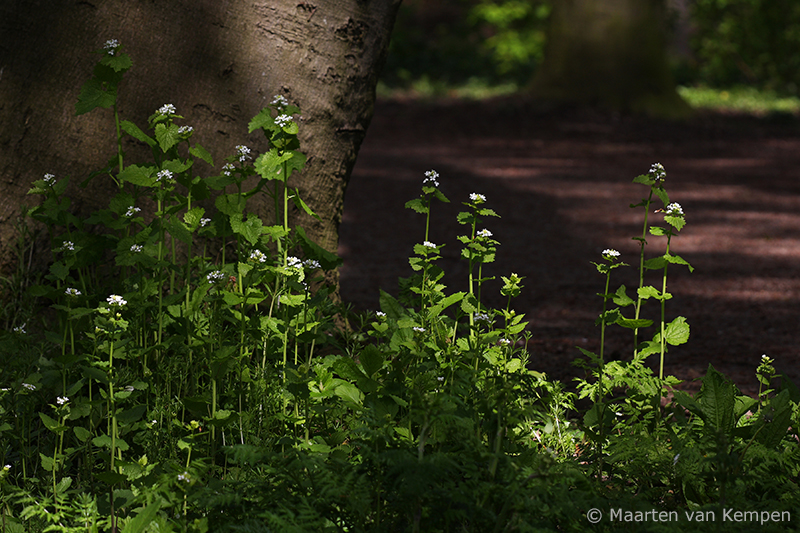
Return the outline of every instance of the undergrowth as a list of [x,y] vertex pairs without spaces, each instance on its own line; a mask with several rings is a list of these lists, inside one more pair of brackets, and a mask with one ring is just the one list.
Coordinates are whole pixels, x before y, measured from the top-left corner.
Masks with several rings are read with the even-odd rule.
[[[586,374],[574,393],[537,370],[527,356],[526,318],[512,307],[525,280],[514,272],[493,281],[482,268],[496,259],[498,243],[485,223],[498,216],[486,195],[472,192],[459,213],[461,257],[468,265],[467,291],[449,291],[439,261],[442,247],[428,221],[438,202],[448,202],[435,171],[426,172],[419,196],[405,205],[425,217],[424,232],[409,261],[412,275],[401,282],[398,294],[380,293],[381,311],[363,316],[356,331],[342,333],[335,324],[343,309],[331,303],[323,272],[337,268],[339,260],[290,224],[289,203],[314,216],[290,181],[306,162],[298,141],[297,107],[278,95],[248,126],[267,135],[271,150],[257,157],[241,145],[214,176],[203,177],[215,164],[173,106],[166,103],[150,117],[146,130],[118,117],[117,87],[132,63],[116,41],[108,42],[75,107],[78,114],[105,107],[114,113],[118,152],[93,179],[111,179],[119,189],[108,205],[83,221],[70,212],[66,179],[47,174],[29,191],[43,198],[23,226],[44,228],[53,250],[49,270],[30,287],[25,237],[19,241],[20,270],[12,280],[18,312],[0,338],[0,532],[451,531],[706,531],[713,515],[717,531],[747,531],[757,519],[763,531],[784,530],[799,502],[798,390],[763,356],[755,374],[761,386],[757,399],[746,396],[711,366],[694,398],[676,388],[680,381],[667,374],[669,350],[687,342],[690,327],[682,316],[666,323],[668,268],[690,267],[673,249],[687,216],[665,191],[666,172],[660,164],[633,180],[647,191],[632,207],[643,210],[638,287],[611,289],[614,270],[627,266],[616,250],[604,250],[598,260],[600,352],[583,351]],[[626,327],[632,332],[631,357],[626,362],[607,359],[602,343],[607,327]],[[152,148],[153,162],[129,164],[120,148],[126,135]],[[248,210],[248,200],[263,193],[274,206],[274,220],[266,222]],[[484,305],[486,291],[499,287],[507,303],[499,310]],[[725,520],[725,511],[755,512],[747,521]],[[652,519],[656,512],[674,513],[679,522]],[[43,313],[22,305],[35,299]],[[657,374],[646,362],[657,357]]]

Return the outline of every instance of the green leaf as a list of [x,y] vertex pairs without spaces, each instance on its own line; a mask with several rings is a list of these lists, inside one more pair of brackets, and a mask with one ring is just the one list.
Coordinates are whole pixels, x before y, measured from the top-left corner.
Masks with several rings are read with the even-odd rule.
[[657,187],[653,187],[653,191],[659,198],[662,202],[665,207],[670,203],[668,195],[665,189],[661,186]]
[[166,221],[165,226],[170,235],[175,238],[186,244],[191,244],[192,240],[192,232],[183,222],[175,218],[168,218]]
[[253,246],[257,244],[262,233],[263,224],[260,217],[249,214],[246,223],[243,219],[243,215],[240,213],[231,215],[230,220],[230,224],[233,231],[243,237]]
[[129,121],[125,120],[120,123],[120,128],[134,138],[149,145],[151,147],[156,146],[157,142],[146,134],[137,126],[133,123]]
[[154,168],[147,166],[129,165],[118,175],[118,179],[123,182],[128,182],[138,186],[149,187],[153,187],[155,183],[154,174]]
[[385,360],[382,352],[374,345],[371,344],[366,346],[359,355],[359,361],[365,372],[368,377],[372,376],[382,368]]
[[730,435],[734,422],[733,417],[735,402],[734,385],[709,364],[707,374],[702,380],[703,385],[699,394],[700,398],[699,402],[706,421],[712,429],[722,431],[725,435]]
[[333,270],[342,264],[342,259],[338,257],[335,253],[329,251],[321,247],[310,238],[302,227],[298,226],[295,229],[296,234],[300,237],[300,245],[308,258],[312,258],[318,260],[323,270]]
[[421,198],[415,198],[405,203],[405,208],[411,209],[416,212],[422,214],[426,214],[430,211],[427,205]]
[[472,294],[469,293],[464,295],[463,299],[461,301],[461,308],[463,312],[468,314],[477,312],[479,309],[479,304],[476,297]]
[[160,123],[155,126],[155,136],[159,143],[161,150],[166,153],[171,148],[180,142],[181,138],[178,132],[179,128],[176,124],[171,123],[168,125]]
[[50,266],[50,271],[58,280],[64,281],[69,273],[69,269],[63,262],[57,261]]
[[675,346],[683,344],[687,342],[690,334],[690,326],[686,321],[685,317],[679,316],[667,325],[665,329],[665,339],[668,344]]
[[660,292],[654,287],[650,286],[646,286],[638,289],[637,291],[639,298],[644,300],[648,299],[652,297],[657,299],[660,298]]
[[41,463],[43,470],[50,472],[57,470],[57,465],[52,456],[47,456],[39,452]]
[[628,319],[621,316],[617,320],[616,324],[626,328],[632,329],[636,329],[648,327],[652,325],[654,321],[647,319]]
[[679,231],[685,226],[686,222],[683,216],[665,216],[664,221],[669,224]]
[[277,127],[271,114],[271,110],[269,107],[265,107],[251,120],[248,126],[248,134],[258,129],[264,129],[270,131],[276,130]]
[[129,55],[125,53],[118,52],[113,55],[105,54],[99,63],[102,65],[109,67],[114,71],[118,73],[124,72],[131,68],[133,63]]
[[190,230],[193,231],[198,228],[205,212],[204,208],[200,207],[195,207],[188,211],[184,215],[184,221]]
[[649,228],[649,232],[653,235],[658,236],[664,236],[668,235],[668,231],[661,227],[657,226],[652,226]]
[[126,524],[121,533],[141,533],[152,523],[161,507],[161,500],[156,500],[156,501],[145,507],[131,520]]
[[655,182],[653,178],[648,174],[643,174],[645,175],[640,175],[634,178],[632,182],[646,185],[650,186],[654,184]]
[[197,144],[189,149],[189,153],[195,157],[200,159],[207,163],[213,167],[214,166],[213,159],[209,152],[199,144]]
[[614,295],[613,300],[614,304],[623,307],[634,304],[634,302],[631,298],[627,296],[626,291],[626,285],[621,285],[617,290]]
[[48,430],[58,433],[60,433],[67,429],[66,427],[61,425],[55,420],[42,412],[38,413],[40,418]]
[[380,292],[380,306],[382,311],[386,313],[389,318],[396,320],[406,316],[406,311],[398,301],[390,295],[381,289]]
[[274,148],[269,151],[259,156],[255,161],[254,168],[264,180],[272,180],[287,181],[283,173],[283,164],[292,158],[292,152],[286,152],[280,153]]
[[763,428],[758,435],[758,440],[765,446],[769,448],[775,448],[787,434],[793,410],[788,390],[783,390],[779,394],[769,401],[767,405],[763,406],[759,414],[758,422],[764,424]]
[[108,86],[103,82],[96,78],[92,78],[84,84],[79,95],[78,101],[75,105],[76,115],[82,115],[98,107],[105,108],[111,107],[115,104],[117,91],[115,86]]
[[342,382],[335,388],[335,394],[346,401],[357,405],[361,405],[363,401],[363,393],[353,384],[346,382]]
[[218,210],[225,214],[230,216],[240,214],[244,211],[246,203],[246,199],[238,194],[235,193],[231,194],[223,194],[217,197],[215,204]]
[[692,273],[694,269],[689,263],[679,256],[667,254],[663,257],[670,263],[674,264],[678,264],[687,266]]
[[91,432],[81,426],[76,426],[72,428],[76,437],[80,442],[85,443],[91,436]]
[[662,269],[667,266],[667,260],[662,256],[647,260],[644,262],[644,266],[646,269],[655,270]]
[[429,308],[428,315],[430,319],[434,318],[440,315],[442,311],[457,302],[464,298],[466,292],[456,292],[444,298]]
[[321,219],[301,198],[298,191],[295,189],[292,198],[293,201],[298,208],[303,210],[306,214],[320,221]]

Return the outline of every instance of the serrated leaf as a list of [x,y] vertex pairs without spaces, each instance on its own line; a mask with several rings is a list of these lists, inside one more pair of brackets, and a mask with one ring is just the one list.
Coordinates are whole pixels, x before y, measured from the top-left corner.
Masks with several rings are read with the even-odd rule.
[[670,345],[675,346],[683,344],[687,342],[690,334],[690,326],[686,321],[685,317],[679,316],[667,325],[665,329],[665,341]]
[[627,296],[626,291],[626,285],[621,285],[617,290],[614,295],[613,300],[614,304],[623,307],[634,304],[634,302],[631,298]]
[[244,210],[246,205],[246,200],[243,196],[233,193],[235,194],[222,194],[217,197],[215,204],[218,210],[227,215],[232,216],[237,214],[241,214]]
[[654,321],[647,319],[628,319],[620,316],[616,323],[621,326],[631,329],[636,329],[648,327],[652,325]]
[[655,287],[649,286],[643,286],[645,287],[640,287],[637,291],[639,298],[645,300],[651,298],[660,298],[660,292]]
[[160,499],[155,501],[155,502],[148,505],[143,509],[132,519],[126,524],[121,533],[142,533],[153,521],[157,515],[161,505]]
[[661,227],[657,226],[652,226],[649,228],[649,232],[653,235],[658,236],[663,236],[667,235],[667,230]]
[[205,212],[204,208],[200,207],[195,207],[188,211],[184,215],[184,221],[188,227],[192,230],[197,229],[203,216]]
[[85,443],[91,436],[91,432],[83,427],[79,426],[73,427],[73,431],[76,437],[81,443]]
[[683,216],[665,216],[664,221],[669,224],[679,231],[685,226],[686,222]]
[[264,180],[271,180],[286,181],[283,171],[283,165],[292,159],[292,152],[286,152],[280,153],[274,148],[269,151],[259,156],[255,161],[254,168]]
[[127,133],[132,137],[138,140],[147,144],[151,147],[156,146],[157,142],[142,131],[140,128],[130,121],[125,120],[120,123],[121,129]]
[[261,220],[258,216],[249,216],[245,222],[243,219],[243,215],[240,213],[238,214],[231,215],[230,220],[231,229],[236,233],[244,237],[251,245],[255,246],[260,238],[262,231],[263,224]]
[[667,260],[662,256],[660,257],[653,258],[645,261],[644,264],[645,269],[654,270],[663,269],[667,264]]
[[258,129],[265,129],[271,131],[278,129],[271,114],[271,110],[269,107],[265,107],[249,122],[248,129],[248,134]]
[[667,254],[663,257],[670,263],[684,265],[688,267],[691,273],[695,269],[685,260],[679,256],[675,255]]
[[405,207],[414,211],[421,214],[427,214],[429,211],[428,207],[424,201],[420,198],[415,198],[405,203]]
[[131,68],[133,63],[129,55],[125,53],[118,52],[113,55],[105,54],[99,63],[112,69],[117,73],[121,73]]
[[306,214],[318,220],[321,220],[319,216],[304,202],[300,196],[298,191],[294,189],[294,194],[292,195],[292,199],[295,204],[298,208],[303,210]]
[[178,132],[179,128],[176,124],[171,123],[168,125],[160,123],[155,126],[155,136],[162,151],[166,153],[171,148],[180,142],[181,138]]
[[79,95],[78,101],[75,105],[76,115],[82,115],[98,107],[104,108],[108,108],[113,106],[116,100],[116,86],[106,86],[106,84],[97,78],[92,78],[84,84]]
[[712,429],[721,431],[729,436],[734,424],[733,415],[735,403],[734,385],[710,365],[706,375],[702,380],[702,385],[699,402],[706,421]]
[[643,174],[645,175],[640,175],[635,177],[632,182],[647,185],[649,186],[656,182],[654,180],[649,174]]
[[353,384],[346,382],[340,382],[336,388],[334,393],[344,400],[360,406],[363,400],[363,393]]
[[365,374],[369,377],[371,377],[381,369],[384,363],[384,357],[381,351],[375,346],[370,344],[366,346],[359,355],[359,361],[364,370]]
[[407,315],[406,312],[402,305],[393,297],[381,289],[379,298],[381,310],[386,313],[388,317],[397,320]]
[[171,236],[186,244],[191,244],[192,240],[192,232],[183,222],[175,218],[168,218],[166,221],[165,226]]
[[659,198],[662,202],[664,206],[666,206],[670,203],[669,199],[668,194],[664,188],[662,187],[655,187],[653,190],[654,192]]
[[145,187],[153,187],[155,183],[154,174],[154,168],[146,166],[130,165],[123,169],[123,171],[119,173],[118,178],[120,181],[132,183],[132,184]]
[[205,148],[198,144],[196,144],[189,149],[189,153],[195,157],[200,159],[207,163],[213,167],[214,166],[213,159],[211,155]]

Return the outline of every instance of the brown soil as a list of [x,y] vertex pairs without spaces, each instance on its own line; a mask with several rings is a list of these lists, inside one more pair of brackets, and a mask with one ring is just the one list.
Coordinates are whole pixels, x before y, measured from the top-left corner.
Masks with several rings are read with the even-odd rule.
[[[411,274],[406,257],[424,236],[424,217],[404,208],[404,202],[419,195],[424,170],[435,169],[440,173],[440,187],[453,203],[434,205],[430,241],[446,245],[441,263],[451,290],[465,289],[467,272],[456,236],[465,231],[454,219],[470,192],[483,193],[501,218],[485,222],[500,243],[497,261],[487,269],[489,275],[525,275],[525,290],[512,306],[530,320],[532,366],[565,381],[581,372],[569,363],[580,354],[575,346],[598,350],[600,331],[593,323],[600,310],[604,279],[591,264],[606,247],[620,250],[624,261],[638,266],[638,244],[630,238],[641,233],[643,210],[628,208],[647,194],[647,188],[631,181],[657,161],[666,167],[669,198],[682,204],[688,224],[673,241],[672,250],[695,266],[694,274],[677,265],[669,269],[668,319],[684,315],[692,327],[689,343],[669,350],[664,371],[686,381],[685,388],[694,389],[710,364],[727,375],[746,392],[753,394],[758,388],[754,371],[763,353],[776,359],[775,366],[800,385],[800,356],[797,343],[800,326],[800,127],[794,116],[766,117],[702,114],[687,123],[668,123],[582,110],[553,110],[509,98],[488,103],[379,101],[347,192],[339,252],[345,262],[341,272],[341,295],[360,309],[378,309],[379,287],[396,295],[397,277]],[[633,339],[628,330],[611,327],[605,350],[610,358],[629,358]],[[611,284],[637,285],[637,267],[615,269]],[[502,308],[498,281],[486,287],[487,302]],[[651,236],[648,257],[663,253],[664,239]],[[649,318],[658,318],[658,308],[652,303],[646,309]],[[645,283],[660,284],[660,274],[651,272]]]

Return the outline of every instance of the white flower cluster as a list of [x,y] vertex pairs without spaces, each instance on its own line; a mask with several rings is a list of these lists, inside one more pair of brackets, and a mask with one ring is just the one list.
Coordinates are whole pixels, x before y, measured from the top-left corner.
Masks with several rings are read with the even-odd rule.
[[249,258],[260,263],[264,263],[267,261],[267,257],[264,253],[257,249],[252,251]]
[[602,255],[605,257],[613,257],[615,258],[620,256],[620,252],[614,249],[607,249],[603,250]]
[[651,167],[649,171],[655,181],[664,181],[666,177],[666,173],[665,169],[662,164],[658,163],[654,163]]
[[236,148],[238,158],[240,162],[244,162],[247,158],[248,159],[252,158],[249,155],[251,150],[247,146],[243,145],[237,145]]
[[275,95],[271,103],[273,105],[278,107],[282,109],[289,105],[288,101],[284,96],[280,95]]
[[223,280],[225,276],[224,275],[221,271],[213,271],[207,275],[207,280],[211,283],[218,282]]
[[64,241],[61,248],[60,248],[56,251],[74,251],[74,243],[71,241]]
[[511,342],[509,339],[505,338],[501,338],[497,341],[503,346],[508,346],[512,343]]
[[321,264],[316,260],[312,259],[308,259],[303,262],[304,267],[312,270],[321,269]]
[[138,253],[142,252],[143,248],[141,245],[135,244],[131,246],[130,251],[130,252],[134,253]]
[[178,475],[177,478],[178,481],[183,481],[188,483],[190,481],[188,472],[184,472],[184,473]]
[[425,172],[426,177],[423,181],[423,185],[430,184],[435,187],[438,187],[439,185],[438,179],[439,175],[435,170],[430,170]]
[[30,384],[26,383],[22,383],[22,386],[26,389],[30,391],[36,391],[37,389],[35,385]]
[[75,288],[68,288],[64,291],[66,295],[72,297],[76,297],[81,295],[81,291]]
[[476,313],[474,316],[474,320],[476,321],[490,323],[491,319],[489,315],[485,313]]
[[415,326],[411,328],[413,329],[412,330],[418,333],[423,333],[425,332],[425,328]]
[[377,311],[376,314],[377,317],[382,318],[386,317],[386,313],[382,311]]
[[673,202],[666,207],[665,211],[667,216],[683,216],[684,212],[680,204],[676,202]]
[[178,133],[183,135],[191,133],[193,131],[193,127],[191,126],[182,126],[178,128]]
[[119,43],[117,39],[111,39],[107,40],[103,47],[104,50],[110,55],[115,55],[116,51],[119,46]]
[[163,180],[168,181],[166,182],[171,182],[173,178],[173,173],[170,171],[166,169],[159,171],[156,176],[156,182],[160,182]]
[[423,244],[424,247],[436,249],[437,245],[429,241],[424,241]]
[[279,127],[283,128],[292,123],[292,117],[283,113],[275,118],[275,122]]
[[121,307],[127,305],[127,301],[122,297],[118,295],[110,295],[107,299],[108,304],[112,306],[116,306]]
[[25,334],[26,332],[26,324],[22,324],[22,325],[14,327],[13,330],[16,333]]
[[232,163],[227,163],[222,167],[223,169],[223,174],[227,176],[230,176],[232,171],[236,168],[235,167]]
[[485,195],[476,193],[470,193],[469,197],[471,202],[478,204],[485,203],[486,199]]
[[57,401],[58,405],[62,406],[69,402],[69,398],[67,397],[57,397]]
[[44,180],[46,184],[52,186],[55,184],[56,180],[54,175],[47,172],[44,176]]
[[158,113],[165,116],[174,115],[176,114],[176,109],[174,105],[172,104],[165,104],[160,108],[158,109]]
[[200,222],[200,226],[202,227],[206,227],[211,221],[211,219],[209,218],[201,218]]
[[141,209],[137,207],[133,206],[130,206],[127,210],[125,214],[126,217],[131,217],[135,215],[137,213],[141,211]]
[[477,236],[486,238],[491,237],[493,235],[491,231],[487,229],[483,229],[477,232]]
[[287,267],[301,268],[303,267],[303,263],[299,258],[292,256],[288,256],[287,259]]

